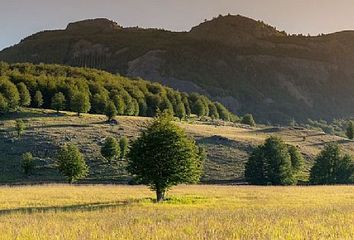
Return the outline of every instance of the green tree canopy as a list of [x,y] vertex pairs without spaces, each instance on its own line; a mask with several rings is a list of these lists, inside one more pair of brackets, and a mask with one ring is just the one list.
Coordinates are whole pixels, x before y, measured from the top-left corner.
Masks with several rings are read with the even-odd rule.
[[101,153],[104,158],[110,163],[115,159],[120,156],[120,146],[115,138],[111,137],[108,137],[101,148]]
[[32,173],[35,166],[34,164],[33,157],[32,153],[28,152],[27,152],[22,155],[21,167],[26,175],[28,175]]
[[251,126],[255,126],[256,124],[252,114],[247,114],[245,115],[244,115],[241,121],[242,124],[250,125]]
[[65,107],[66,100],[64,94],[61,92],[59,92],[55,94],[52,98],[51,103],[51,107],[59,113],[59,111],[64,109]]
[[354,125],[353,121],[349,121],[348,124],[346,132],[346,134],[349,139],[353,139],[354,137]]
[[124,137],[121,137],[119,142],[120,148],[120,153],[121,151],[120,158],[121,160],[125,159],[126,156],[128,152],[129,148],[129,141],[127,137],[126,136],[122,136]]
[[352,157],[348,155],[343,156],[339,147],[338,144],[331,143],[326,145],[316,158],[315,163],[310,172],[310,182],[313,184],[344,184],[353,182],[354,168],[354,163]]
[[90,109],[91,107],[89,98],[87,94],[80,92],[75,92],[71,100],[71,107],[72,111],[76,112],[79,117],[81,113],[87,113]]
[[66,177],[69,183],[73,183],[75,181],[83,178],[87,176],[88,174],[89,169],[85,161],[83,156],[80,152],[77,146],[73,144],[68,144],[63,147],[60,150],[57,157],[58,167],[59,171]]
[[296,184],[297,180],[296,177],[301,168],[303,162],[303,158],[296,148],[285,144],[280,138],[275,137],[271,137],[266,140],[264,144],[257,147],[252,153],[245,167],[245,176],[248,182],[255,184],[260,184],[287,185]]
[[134,175],[143,183],[148,185],[152,190],[156,191],[157,201],[163,201],[166,191],[173,186],[182,183],[194,183],[199,181],[202,171],[202,160],[198,148],[193,140],[187,137],[184,131],[172,122],[172,118],[168,113],[164,112],[158,116],[148,128],[143,131],[141,135],[132,145],[128,157],[128,169],[130,173]]
[[42,107],[43,103],[44,103],[43,96],[41,92],[42,91],[37,90],[35,93],[34,97],[33,98],[33,105],[38,108]]
[[117,114],[117,111],[115,105],[111,100],[107,105],[105,109],[105,115],[107,116],[108,120],[109,121],[113,119]]
[[17,84],[17,88],[19,93],[20,99],[20,106],[29,106],[31,102],[31,98],[29,90],[28,90],[26,85],[22,82],[21,82]]

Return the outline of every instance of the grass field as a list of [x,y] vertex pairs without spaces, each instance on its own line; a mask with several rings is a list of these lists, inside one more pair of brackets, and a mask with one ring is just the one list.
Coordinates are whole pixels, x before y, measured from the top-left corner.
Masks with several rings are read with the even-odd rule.
[[[77,143],[83,153],[90,167],[90,174],[85,181],[89,183],[121,183],[129,181],[129,177],[125,170],[123,163],[109,165],[105,163],[100,155],[100,147],[105,137],[110,136],[119,137],[124,135],[132,139],[137,137],[142,127],[146,126],[151,118],[121,116],[117,117],[118,125],[110,125],[105,122],[106,117],[101,115],[84,114],[79,118],[75,113],[67,112],[57,115],[54,111],[37,109],[23,109],[22,112],[10,114],[0,118],[0,183],[34,183],[43,182],[50,183],[64,181],[63,177],[57,171],[54,164],[57,148],[67,142]],[[228,181],[243,181],[244,165],[250,153],[255,146],[263,142],[267,136],[281,136],[287,143],[297,146],[305,157],[305,170],[309,169],[312,165],[314,157],[327,142],[337,142],[349,153],[354,154],[354,141],[339,137],[324,134],[316,131],[286,127],[259,126],[252,128],[244,125],[228,123],[214,124],[192,120],[187,122],[178,122],[186,131],[188,135],[194,137],[198,143],[206,148],[207,154],[202,181],[216,183]],[[21,155],[30,150],[36,158],[36,168],[32,176],[26,177],[21,171],[20,165]],[[24,119],[27,128],[22,138],[18,140],[14,135],[14,125],[16,119]]]
[[169,192],[167,201],[161,204],[153,203],[154,194],[144,186],[84,185],[76,186],[60,185],[45,185],[41,186],[0,187],[0,239],[127,239],[354,239],[354,188],[350,186],[294,187],[219,186],[212,185],[180,186]]

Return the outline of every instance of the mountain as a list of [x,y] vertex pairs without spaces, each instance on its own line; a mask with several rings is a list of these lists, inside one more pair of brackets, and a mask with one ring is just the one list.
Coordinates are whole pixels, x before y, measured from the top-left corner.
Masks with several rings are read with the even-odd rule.
[[107,19],[99,19],[87,20],[69,24],[66,30],[44,31],[23,39],[19,44],[0,51],[0,60],[8,62],[56,63],[74,66],[84,66],[97,68],[135,78],[142,78],[162,83],[181,91],[196,92],[208,95],[213,99],[221,102],[237,114],[253,113],[258,122],[288,123],[290,120],[305,121],[309,118],[330,120],[336,118],[348,118],[354,116],[354,56],[354,31],[347,31],[317,36],[288,35],[262,22],[241,16],[228,15],[218,17],[194,27],[188,32],[173,32],[159,29],[125,28]]

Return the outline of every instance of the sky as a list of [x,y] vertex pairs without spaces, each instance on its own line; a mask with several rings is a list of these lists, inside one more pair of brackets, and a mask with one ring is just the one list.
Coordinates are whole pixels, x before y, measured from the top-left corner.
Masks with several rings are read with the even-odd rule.
[[70,22],[91,18],[104,17],[115,21],[125,27],[133,26],[162,28],[175,31],[188,31],[192,27],[204,21],[220,14],[238,14],[264,21],[280,30],[284,30],[289,33],[298,33],[316,35],[320,33],[328,33],[354,29],[354,0],[0,0],[0,49],[16,44],[25,37],[42,30],[63,29]]

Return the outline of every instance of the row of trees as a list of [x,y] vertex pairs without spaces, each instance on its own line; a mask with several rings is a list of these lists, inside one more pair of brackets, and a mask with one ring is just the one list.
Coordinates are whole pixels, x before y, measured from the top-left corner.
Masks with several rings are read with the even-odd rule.
[[133,80],[92,69],[76,68],[54,65],[42,65],[20,64],[9,65],[4,63],[0,63],[0,113],[4,113],[15,110],[19,107],[38,107],[51,108],[58,111],[63,110],[69,110],[77,112],[78,114],[88,112],[101,114],[109,111],[114,112],[118,115],[147,116],[155,116],[158,108],[162,111],[166,110],[173,115],[182,119],[193,114],[200,117],[207,116],[213,119],[222,119],[228,121],[235,121],[239,119],[227,110],[222,104],[215,102],[204,96],[196,93],[189,94],[181,93],[170,88],[164,87],[157,83],[153,83],[141,80]]
[[[245,176],[247,181],[252,184],[265,185],[291,185],[296,184],[302,173],[304,160],[301,154],[296,147],[285,144],[282,139],[275,137],[271,137],[266,139],[265,143],[257,147],[252,153],[249,158],[245,168]],[[333,143],[330,143],[323,149],[315,159],[315,163],[311,169],[309,181],[312,184],[345,184],[354,182],[354,160],[350,155],[342,154],[338,145]]]

